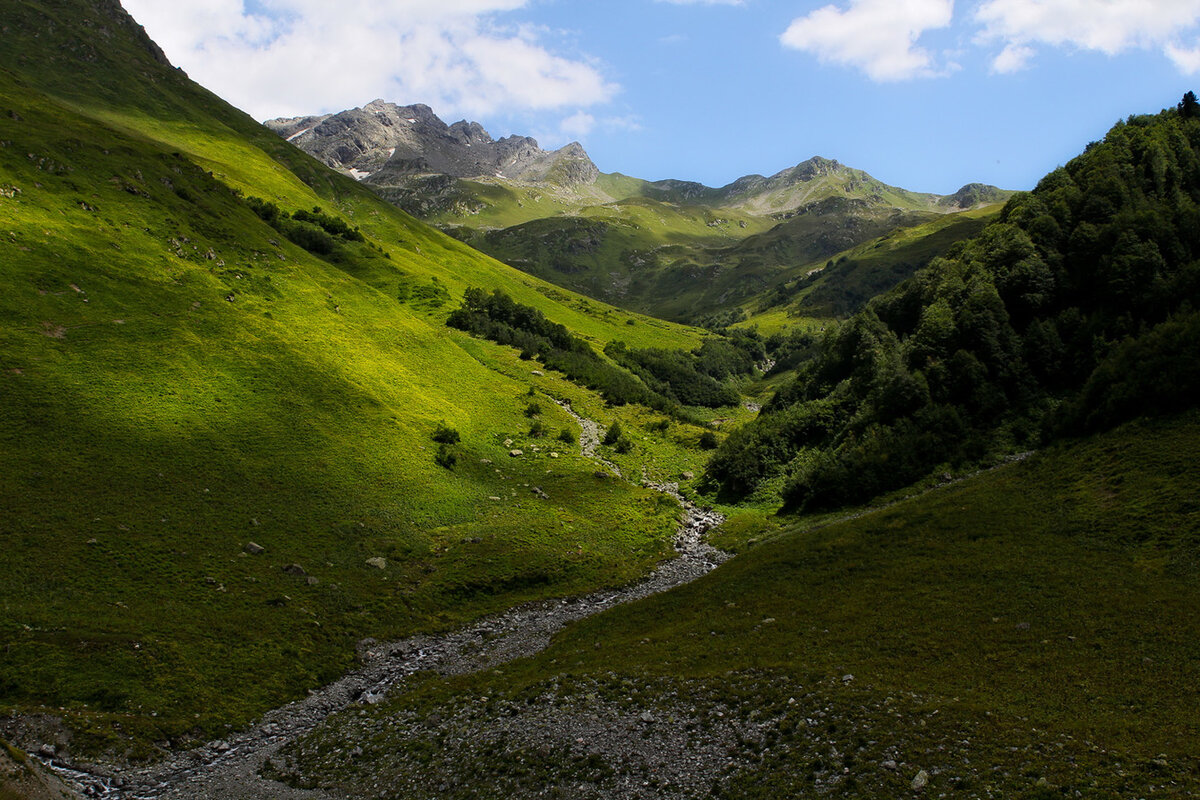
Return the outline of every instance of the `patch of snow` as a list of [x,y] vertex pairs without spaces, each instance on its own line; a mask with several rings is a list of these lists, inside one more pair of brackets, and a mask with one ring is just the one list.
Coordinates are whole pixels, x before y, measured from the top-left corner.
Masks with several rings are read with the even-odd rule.
[[300,131],[294,134],[287,138],[287,142],[291,142],[303,135],[313,130],[315,128],[311,127]]
[[347,173],[356,180],[361,181],[369,176],[373,173],[369,172],[360,171],[354,168],[350,168]]
[[418,121],[414,118],[408,118],[406,121],[411,124],[414,124]]
[[388,158],[390,158],[394,155],[396,151],[396,147],[393,147],[389,149],[388,154]]

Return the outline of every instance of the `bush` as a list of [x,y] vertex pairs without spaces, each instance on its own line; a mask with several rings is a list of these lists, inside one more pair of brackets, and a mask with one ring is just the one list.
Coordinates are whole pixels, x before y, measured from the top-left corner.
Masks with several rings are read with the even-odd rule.
[[544,437],[546,433],[546,429],[545,426],[541,420],[534,420],[531,426],[529,433],[530,437],[539,438]]
[[619,421],[617,421],[607,430],[602,440],[602,444],[609,446],[616,444],[621,437],[623,432]]
[[457,462],[458,456],[449,444],[444,443],[440,445],[435,457],[435,460],[437,464],[447,469],[452,469]]
[[432,437],[433,441],[448,445],[459,443],[461,439],[459,432],[455,429],[447,425],[443,419],[435,429]]
[[715,450],[718,446],[718,441],[714,433],[710,431],[706,431],[701,436],[699,440],[699,446],[705,450]]
[[539,415],[542,411],[542,407],[536,402],[530,402],[526,407],[524,411],[525,416],[531,418]]
[[564,428],[560,432],[557,437],[558,440],[566,444],[573,445],[577,443],[577,438],[573,432],[569,429]]
[[621,454],[627,454],[633,449],[633,445],[630,439],[626,437],[622,437],[616,442],[615,451]]

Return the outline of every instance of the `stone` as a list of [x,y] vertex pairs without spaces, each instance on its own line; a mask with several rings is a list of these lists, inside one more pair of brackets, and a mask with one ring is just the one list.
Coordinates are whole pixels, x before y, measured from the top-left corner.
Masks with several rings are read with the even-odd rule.
[[510,457],[520,457],[524,455],[523,450],[519,449],[515,449],[510,451]]
[[312,575],[306,577],[306,584],[309,586],[317,586],[320,582],[318,578]]
[[681,476],[682,480],[689,481],[694,480],[695,476],[694,472],[690,471],[685,471]]
[[897,763],[893,760],[887,760],[881,763],[882,768],[890,771],[894,771],[898,769]]
[[301,576],[306,575],[306,572],[301,565],[293,563],[282,567],[283,572],[292,575]]
[[911,784],[912,791],[920,791],[925,789],[928,785],[930,776],[925,770],[920,770],[914,778]]
[[254,542],[248,542],[243,548],[245,552],[251,555],[260,555],[265,552],[265,548]]
[[373,557],[366,560],[366,565],[382,570],[387,569],[387,562],[385,558],[381,557]]

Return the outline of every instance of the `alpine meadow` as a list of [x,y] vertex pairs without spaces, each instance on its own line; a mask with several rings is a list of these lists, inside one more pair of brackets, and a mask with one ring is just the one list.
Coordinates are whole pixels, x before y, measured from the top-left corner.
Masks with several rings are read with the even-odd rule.
[[[530,136],[492,137],[479,122],[444,123],[422,97],[304,108],[263,123],[188,77],[117,0],[0,0],[0,799],[716,798],[1187,798],[1200,792],[1200,462],[1200,105],[1194,93],[1153,98],[1024,192],[972,180],[949,194],[909,191],[822,155],[721,185],[602,172],[578,141],[545,150]],[[501,36],[512,3],[482,3],[473,37]],[[647,14],[751,14],[753,4],[671,4]],[[302,4],[248,4],[242,19],[304,19]],[[527,56],[556,29],[548,19],[512,28]],[[438,11],[411,5],[412,24],[431,37]],[[871,2],[813,11],[856,19]],[[557,55],[547,64],[601,69]]]

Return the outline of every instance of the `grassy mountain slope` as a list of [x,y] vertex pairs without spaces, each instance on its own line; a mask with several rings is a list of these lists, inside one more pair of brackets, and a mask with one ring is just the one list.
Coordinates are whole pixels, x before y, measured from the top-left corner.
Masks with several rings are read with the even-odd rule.
[[990,206],[938,217],[922,224],[893,228],[883,235],[838,253],[827,260],[795,260],[793,265],[773,277],[775,288],[744,304],[750,313],[740,326],[755,326],[767,333],[787,326],[788,322],[809,319],[830,321],[848,316],[862,309],[869,300],[890,290],[959,242],[975,236],[1000,213],[1001,205]]
[[[1026,798],[1184,796],[1197,787],[1194,753],[1200,634],[1192,609],[1200,599],[1197,570],[1199,417],[1133,424],[1093,439],[1056,446],[1035,457],[851,520],[818,526],[803,521],[749,549],[695,584],[581,622],[536,658],[466,679],[435,680],[364,719],[349,714],[293,750],[295,772],[353,793],[379,780],[396,787],[437,779],[445,797],[477,797],[483,786],[502,786],[516,796],[547,786],[570,787],[571,797],[610,797],[627,777],[647,797],[687,797],[688,761],[706,762],[709,742],[721,743],[700,791],[714,797],[747,798],[822,796],[865,798],[909,796],[921,770],[927,774],[926,796]],[[627,729],[647,746],[613,751],[603,731]],[[357,766],[332,755],[352,739],[369,752]],[[438,725],[413,723],[437,714]]]
[[[531,438],[527,406],[536,399],[551,435],[576,424],[550,401],[559,398],[608,424],[620,413],[633,425],[645,411],[604,409],[597,397],[552,374],[538,375],[512,351],[453,332],[443,322],[466,286],[497,287],[600,346],[613,339],[655,347],[693,347],[700,333],[618,311],[515,272],[422,225],[348,179],[329,171],[167,66],[114,1],[6,0],[1,5],[6,45],[0,58],[0,279],[0,502],[5,510],[0,551],[0,709],[65,709],[77,751],[112,746],[117,733],[143,743],[215,734],[340,673],[352,660],[355,640],[439,627],[525,599],[631,580],[669,552],[676,508],[654,493],[596,475],[574,446]],[[366,241],[337,240],[324,256],[298,247],[254,213],[247,196],[268,199],[288,211],[315,207],[360,229]],[[621,464],[674,474],[698,465],[697,433],[677,424],[675,436],[639,444]],[[437,463],[433,432],[442,421],[462,433],[449,466]],[[257,556],[243,550],[249,541],[266,549]]]

